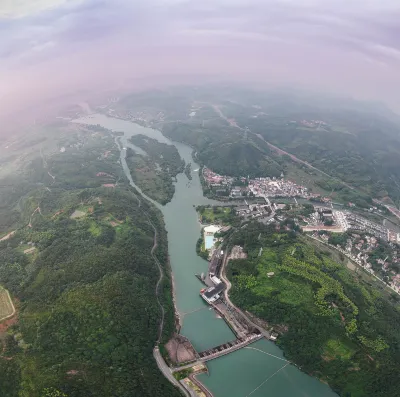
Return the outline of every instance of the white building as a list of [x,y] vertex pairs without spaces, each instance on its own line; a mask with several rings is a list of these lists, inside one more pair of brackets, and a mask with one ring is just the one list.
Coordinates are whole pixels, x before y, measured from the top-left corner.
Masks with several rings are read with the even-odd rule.
[[211,225],[204,228],[204,237],[205,249],[208,250],[214,247],[215,241],[214,235],[220,231],[221,227],[215,225]]

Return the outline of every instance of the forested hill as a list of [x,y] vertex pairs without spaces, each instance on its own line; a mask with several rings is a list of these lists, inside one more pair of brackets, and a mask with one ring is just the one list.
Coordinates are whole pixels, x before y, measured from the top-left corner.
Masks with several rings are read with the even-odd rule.
[[283,171],[283,160],[278,155],[274,154],[264,142],[255,136],[249,136],[244,132],[239,129],[226,125],[220,121],[215,122],[214,120],[205,126],[196,122],[184,123],[178,122],[165,124],[162,130],[163,134],[175,141],[182,142],[191,146],[195,149],[198,161],[218,173],[234,176],[248,176],[255,177],[266,176],[276,177],[280,176]]
[[30,187],[30,191],[20,198],[16,197],[14,209],[19,215],[19,221],[12,226],[16,233],[10,238],[0,243],[0,283],[10,291],[17,308],[17,317],[0,325],[0,397],[87,397],[176,396],[180,395],[159,371],[151,353],[159,335],[160,311],[155,294],[159,271],[150,254],[154,241],[154,230],[143,211],[145,210],[158,231],[158,247],[156,251],[167,277],[163,286],[162,298],[166,311],[164,334],[169,335],[173,327],[173,311],[168,268],[167,240],[161,213],[143,199],[140,208],[134,192],[123,180],[118,162],[119,154],[108,131],[88,131],[84,129],[75,135],[70,131],[73,141],[64,153],[57,152],[26,163],[18,178],[11,179],[16,187],[26,173],[38,179]]
[[185,162],[181,158],[177,149],[175,146],[166,144],[140,134],[130,138],[131,142],[145,152],[144,154],[137,153],[128,147],[126,158],[127,164],[130,170],[132,178],[136,185],[149,197],[164,205],[170,201],[174,195],[175,189],[173,182],[178,174],[184,172]]
[[259,223],[251,223],[233,234],[229,244],[243,246],[248,255],[247,259],[229,261],[228,275],[232,282],[231,298],[235,304],[262,319],[280,333],[277,344],[284,350],[285,356],[296,364],[304,371],[325,381],[342,397],[377,397],[400,396],[399,368],[400,364],[400,307],[398,295],[387,291],[368,274],[350,270],[346,267],[346,263],[338,263],[333,260],[330,251],[322,251],[313,246],[302,234],[278,231],[274,226],[266,226]]

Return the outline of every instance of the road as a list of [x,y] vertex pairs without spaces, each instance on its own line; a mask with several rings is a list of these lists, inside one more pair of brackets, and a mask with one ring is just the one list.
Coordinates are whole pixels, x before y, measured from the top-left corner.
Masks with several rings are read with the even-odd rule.
[[329,178],[337,181],[352,190],[356,190],[354,187],[339,179],[338,178],[328,174],[325,172],[313,166],[309,163],[305,161],[300,159],[294,155],[288,152],[283,150],[267,141],[260,134],[256,134],[252,133],[255,135],[266,143],[267,143],[269,147],[281,155],[286,155],[290,157],[293,161],[304,165],[311,169],[312,169]]
[[251,132],[249,129],[246,130],[238,125],[235,121],[226,117],[218,106],[213,104],[208,104],[212,106],[219,116],[229,123],[233,127],[235,127],[243,131],[245,131],[254,135],[265,142],[272,149],[281,155],[285,155],[289,156],[292,160],[296,162],[304,165],[311,169],[312,169],[331,179],[337,180],[339,182],[350,189],[357,190],[352,186],[341,180],[336,177],[332,176],[321,170],[313,166],[307,162],[286,151],[285,151],[265,140],[262,135]]
[[[186,396],[190,397],[191,395],[190,394],[182,384],[176,380],[172,373],[170,368],[168,367],[163,358],[159,350],[158,346],[156,346],[153,351],[153,355],[157,363],[158,367],[165,377],[176,387]],[[185,367],[179,367],[179,370],[185,369]],[[195,364],[191,364],[191,365],[187,367],[189,368]]]
[[224,257],[221,269],[220,276],[222,280],[226,285],[226,287],[224,291],[224,297],[227,303],[235,309],[247,322],[260,331],[262,335],[268,339],[270,339],[270,333],[263,328],[254,323],[251,319],[238,308],[233,304],[229,297],[229,289],[230,291],[232,285],[228,279],[225,274],[226,267],[228,260],[228,253],[226,252],[224,256]]
[[16,232],[16,231],[16,230],[9,233],[2,238],[1,237],[0,242],[5,241],[12,237]]

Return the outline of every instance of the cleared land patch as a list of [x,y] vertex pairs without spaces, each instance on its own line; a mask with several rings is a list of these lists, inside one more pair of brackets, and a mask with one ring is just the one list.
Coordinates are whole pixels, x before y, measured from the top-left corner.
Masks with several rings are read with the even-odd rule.
[[329,339],[325,346],[324,353],[324,357],[327,359],[339,359],[350,360],[354,353],[354,349],[352,349],[349,345],[344,342],[339,340],[340,339]]
[[73,219],[77,219],[85,216],[87,214],[84,212],[79,210],[75,210],[71,215],[70,218]]
[[4,320],[14,315],[15,311],[15,309],[8,291],[1,287],[0,288],[0,321]]

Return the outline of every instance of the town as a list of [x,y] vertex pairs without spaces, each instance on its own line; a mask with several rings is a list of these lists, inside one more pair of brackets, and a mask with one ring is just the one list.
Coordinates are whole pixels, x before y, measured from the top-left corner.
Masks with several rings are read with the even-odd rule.
[[306,187],[300,186],[293,182],[284,179],[282,174],[282,178],[271,178],[267,177],[263,178],[256,178],[252,179],[243,177],[239,178],[224,176],[217,174],[206,167],[204,167],[202,171],[202,175],[206,184],[214,191],[217,196],[225,196],[227,195],[232,198],[247,197],[261,197],[265,196],[272,197],[289,197],[310,199],[313,198],[320,198],[320,195],[315,193],[311,193]]
[[[234,209],[234,213],[244,222],[254,219],[267,224],[274,223],[279,227],[289,219],[308,236],[339,251],[343,255],[349,259],[353,265],[361,267],[390,288],[396,293],[400,293],[400,233],[384,225],[372,221],[352,211],[352,207],[336,209],[329,199],[310,193],[308,189],[284,178],[235,178],[217,174],[205,167],[202,174],[206,185],[213,189],[217,195],[222,191],[227,192]],[[215,251],[213,247],[223,240],[214,237],[228,225],[223,223],[210,225],[206,219],[204,233],[205,247],[208,251],[210,259]],[[291,199],[291,204],[283,204],[280,199]],[[301,204],[296,199],[302,199]]]

